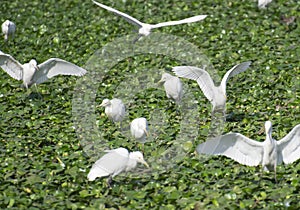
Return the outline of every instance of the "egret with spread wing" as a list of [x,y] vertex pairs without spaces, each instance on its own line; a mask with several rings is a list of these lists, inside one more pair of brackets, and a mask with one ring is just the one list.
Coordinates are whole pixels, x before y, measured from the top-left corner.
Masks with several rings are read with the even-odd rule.
[[0,54],[0,67],[5,71],[13,78],[17,80],[23,80],[23,84],[27,89],[34,84],[36,85],[42,83],[51,78],[58,75],[66,75],[83,76],[86,72],[86,70],[76,65],[61,59],[57,58],[51,58],[44,62],[38,65],[37,64],[36,60],[32,59],[29,63],[21,64],[10,55],[8,54]]
[[152,29],[168,26],[183,24],[187,23],[191,23],[199,21],[204,19],[208,16],[206,15],[201,15],[195,16],[188,18],[176,21],[174,21],[164,22],[156,24],[150,24],[144,23],[131,16],[112,8],[105,5],[97,2],[93,0],[94,3],[99,6],[122,17],[127,21],[130,23],[139,27],[139,38],[142,36],[148,36],[150,33]]
[[214,113],[217,110],[222,110],[225,114],[226,106],[226,84],[229,78],[230,78],[238,74],[247,70],[251,63],[249,60],[248,62],[244,62],[240,64],[236,65],[228,71],[227,71],[222,80],[220,86],[215,86],[213,80],[205,69],[201,69],[196,67],[190,66],[179,66],[173,67],[172,71],[178,76],[181,77],[194,80],[197,81],[198,84],[203,93],[206,97],[212,104]]
[[242,164],[250,166],[256,166],[260,164],[262,165],[263,169],[267,171],[271,170],[275,172],[275,181],[276,179],[276,166],[283,162],[286,164],[292,163],[300,158],[300,124],[296,126],[281,140],[277,141],[272,138],[272,123],[266,120],[265,125],[266,138],[264,142],[259,142],[251,139],[241,134],[237,133],[229,133],[224,135],[207,141],[197,146],[197,152],[200,154],[223,155],[232,159]]

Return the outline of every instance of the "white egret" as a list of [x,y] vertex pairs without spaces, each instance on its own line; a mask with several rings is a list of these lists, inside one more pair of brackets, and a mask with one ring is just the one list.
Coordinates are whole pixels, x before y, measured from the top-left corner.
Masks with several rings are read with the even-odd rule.
[[272,125],[270,121],[266,121],[265,126],[266,138],[264,142],[259,142],[251,139],[241,134],[237,133],[229,133],[224,135],[207,141],[197,146],[197,153],[202,154],[223,155],[232,159],[242,164],[250,166],[256,166],[260,164],[262,165],[263,169],[267,171],[271,170],[275,172],[275,181],[276,179],[276,166],[282,163],[288,164],[293,162],[300,158],[300,124],[296,126],[282,139],[278,141],[274,140],[271,135],[272,131]]
[[115,98],[114,98],[110,100],[108,99],[104,99],[100,105],[101,107],[105,107],[105,113],[108,117],[110,119],[114,122],[121,122],[125,116],[125,106],[122,101],[122,100]]
[[29,63],[21,64],[10,55],[8,54],[0,54],[0,67],[5,71],[13,78],[17,80],[23,80],[23,84],[27,89],[34,84],[36,85],[42,83],[51,78],[58,75],[68,75],[81,76],[85,74],[86,70],[76,65],[61,59],[57,58],[51,58],[44,62],[38,65],[37,64],[36,60],[32,59]]
[[130,23],[139,27],[139,32],[138,30],[139,35],[138,39],[139,38],[142,36],[148,36],[150,33],[152,29],[168,26],[177,25],[186,23],[190,23],[199,21],[204,19],[208,16],[206,15],[201,15],[195,16],[188,18],[176,21],[162,22],[163,23],[154,24],[150,24],[144,23],[124,13],[112,8],[105,5],[97,2],[93,0],[94,3],[99,6],[122,17],[127,21]]
[[260,9],[264,9],[268,4],[272,2],[272,0],[258,0],[258,6]]
[[142,153],[138,151],[132,152],[128,152],[128,150],[124,148],[116,148],[118,149],[109,150],[105,150],[106,154],[94,163],[87,177],[89,181],[93,181],[98,177],[102,177],[109,176],[109,179],[107,180],[108,186],[112,180],[112,178],[124,171],[129,171],[133,169],[137,166],[137,163],[141,163],[148,167],[150,166],[147,163],[144,159]]
[[251,62],[249,60],[248,62],[244,62],[240,64],[236,65],[228,71],[227,71],[222,80],[220,86],[216,87],[213,81],[208,73],[205,69],[201,69],[196,67],[190,66],[179,66],[173,67],[172,71],[178,76],[197,81],[198,84],[203,93],[206,97],[212,104],[214,113],[217,110],[222,110],[224,114],[225,113],[226,107],[226,84],[229,78],[233,77],[233,76],[245,71],[250,66]]
[[148,136],[148,123],[146,119],[147,118],[140,117],[142,118],[137,118],[132,121],[130,125],[130,129],[132,136],[140,142],[143,143],[146,141],[146,137]]
[[13,37],[16,29],[16,25],[11,21],[7,20],[4,23],[3,21],[2,28],[2,32],[4,36],[4,39],[7,40],[8,40],[9,37]]
[[183,95],[183,91],[182,84],[179,78],[175,76],[173,76],[168,73],[163,73],[161,79],[158,83],[164,83],[164,87],[167,97],[173,100],[178,104],[179,104],[181,100]]

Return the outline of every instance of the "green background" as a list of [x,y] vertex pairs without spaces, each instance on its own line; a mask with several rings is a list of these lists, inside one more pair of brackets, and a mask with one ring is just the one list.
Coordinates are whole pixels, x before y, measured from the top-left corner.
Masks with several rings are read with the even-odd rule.
[[[185,158],[174,164],[173,168],[162,173],[154,170],[149,174],[128,174],[115,177],[112,189],[108,189],[104,178],[88,183],[86,176],[94,161],[83,150],[74,128],[72,118],[72,99],[77,77],[57,77],[44,84],[37,86],[42,98],[38,98],[34,88],[27,91],[20,88],[20,82],[10,78],[8,74],[0,70],[0,209],[145,209],[227,209],[252,208],[263,209],[286,208],[299,209],[300,167],[299,160],[290,165],[277,167],[278,183],[275,183],[273,173],[261,173],[261,167],[247,167],[225,157],[200,158],[193,152],[197,143],[204,142],[210,127],[211,105],[198,88],[196,82],[184,80],[184,83],[195,89],[194,96],[198,99],[199,131],[195,144],[187,149]],[[232,131],[241,133],[255,140],[263,141],[266,135],[261,130],[266,119],[273,122],[273,137],[280,140],[295,126],[300,123],[300,116],[299,21],[300,2],[295,0],[279,0],[271,3],[266,10],[258,10],[256,1],[249,0],[233,1],[226,0],[212,1],[147,1],[119,0],[102,2],[131,15],[144,22],[153,23],[181,19],[194,15],[207,14],[207,18],[200,23],[161,28],[156,31],[181,37],[199,47],[210,60],[220,77],[235,64],[249,60],[253,61],[250,69],[229,81],[227,88],[228,99],[227,112],[230,116],[225,126],[224,133]],[[90,1],[84,0],[11,1],[1,0],[1,7],[0,21],[10,20],[16,23],[17,29],[14,39],[7,43],[0,39],[0,50],[11,55],[21,63],[25,63],[34,58],[40,63],[52,57],[61,58],[83,67],[95,51],[118,38],[133,33],[134,27],[121,18],[98,7]],[[137,103],[128,108],[132,118],[143,115],[148,116],[152,109],[164,107],[170,121],[158,138],[159,144],[145,144],[144,153],[145,159],[155,151],[162,150],[172,144],[178,130],[180,119],[177,115],[176,108],[166,97],[163,89],[154,89],[137,95]],[[115,66],[99,86],[96,102],[100,104],[103,99],[112,97],[117,86],[127,72],[138,71],[138,68],[167,68],[182,64],[176,60],[158,55],[141,55],[124,60]],[[112,148],[120,146],[135,150],[137,146],[123,136],[113,123],[109,122],[103,113],[103,109],[97,108],[97,125],[105,128],[104,138],[108,139]],[[281,16],[296,16],[296,21],[288,26],[281,20]],[[64,163],[65,167],[61,166],[58,159]]]

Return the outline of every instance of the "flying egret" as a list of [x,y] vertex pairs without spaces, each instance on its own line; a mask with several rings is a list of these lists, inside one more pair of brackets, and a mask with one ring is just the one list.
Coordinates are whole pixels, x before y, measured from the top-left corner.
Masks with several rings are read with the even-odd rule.
[[8,54],[0,54],[0,67],[5,71],[13,78],[17,80],[23,80],[23,84],[27,89],[34,84],[36,85],[42,83],[51,78],[58,75],[66,75],[83,76],[86,72],[86,70],[76,65],[61,59],[57,58],[51,58],[44,62],[38,65],[37,64],[36,60],[32,59],[29,63],[21,64],[10,55]]
[[293,162],[300,158],[300,124],[296,126],[282,139],[278,141],[274,140],[271,135],[272,131],[272,123],[266,120],[265,125],[266,138],[264,142],[259,142],[251,139],[241,134],[237,133],[229,133],[224,135],[205,142],[197,146],[197,152],[201,154],[223,155],[232,159],[242,164],[250,166],[256,166],[261,164],[264,170],[267,171],[272,170],[275,174],[275,181],[276,179],[276,166],[282,163],[288,164]]
[[261,10],[262,9],[266,8],[267,5],[273,1],[271,0],[258,0],[258,6]]
[[142,117],[141,118],[137,118],[132,121],[130,125],[130,129],[132,136],[140,142],[143,143],[146,141],[146,136],[148,136],[148,123],[146,119],[147,118]]
[[248,62],[244,62],[240,64],[236,65],[228,71],[227,71],[222,80],[220,86],[216,87],[213,81],[208,73],[205,69],[201,69],[196,67],[190,66],[179,66],[173,67],[172,71],[178,76],[197,81],[198,84],[200,88],[203,92],[207,99],[212,103],[213,109],[213,113],[217,110],[222,110],[224,114],[225,113],[226,107],[226,84],[229,78],[230,78],[240,73],[245,71],[250,66],[251,62],[249,60]]
[[137,163],[141,163],[145,165],[145,166],[149,168],[149,166],[145,160],[144,161],[143,155],[142,153],[138,151],[132,152],[128,152],[128,150],[124,148],[121,148],[123,147],[111,150],[105,150],[106,154],[94,163],[87,177],[89,181],[93,181],[98,177],[102,177],[109,176],[109,177],[107,181],[109,187],[112,180],[112,178],[124,171],[129,171],[133,169],[137,166]]
[[93,0],[94,3],[99,6],[122,17],[127,21],[130,23],[139,27],[139,32],[138,30],[139,35],[137,39],[137,40],[142,36],[148,36],[150,33],[152,29],[168,26],[177,25],[186,23],[190,23],[199,21],[204,19],[208,16],[206,15],[201,15],[195,16],[181,20],[176,21],[172,21],[155,24],[150,24],[144,23],[124,13],[112,8],[105,5],[97,2]]
[[3,22],[2,27],[2,33],[4,34],[4,38],[6,42],[7,41],[9,37],[13,37],[16,29],[16,26],[12,21],[6,20],[7,21]]
[[108,117],[110,119],[114,122],[121,122],[123,119],[125,115],[125,106],[122,101],[122,100],[115,98],[114,98],[110,100],[108,99],[104,99],[100,105],[101,107],[105,107],[105,113]]
[[173,76],[168,73],[163,73],[161,79],[158,83],[164,83],[164,86],[167,97],[173,100],[178,104],[179,104],[181,100],[183,95],[183,91],[182,84],[179,78],[175,76]]

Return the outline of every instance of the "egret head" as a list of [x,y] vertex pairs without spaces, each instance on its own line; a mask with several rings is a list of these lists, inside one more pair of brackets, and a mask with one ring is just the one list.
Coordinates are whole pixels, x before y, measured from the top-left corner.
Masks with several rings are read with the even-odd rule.
[[31,59],[29,62],[29,65],[36,69],[37,70],[38,70],[37,61],[35,59]]
[[100,105],[101,107],[105,107],[109,105],[111,105],[111,103],[109,99],[104,99]]
[[7,28],[9,26],[10,22],[11,21],[7,20],[3,23]]
[[162,83],[166,82],[168,79],[172,77],[169,73],[163,73],[161,78],[159,82],[158,81],[159,84]]
[[130,153],[130,158],[137,161],[138,162],[143,164],[147,167],[149,168],[149,166],[145,160],[144,161],[143,154],[141,152],[137,151],[133,152]]
[[267,134],[271,133],[272,131],[272,125],[271,121],[266,121],[265,124],[265,130]]

